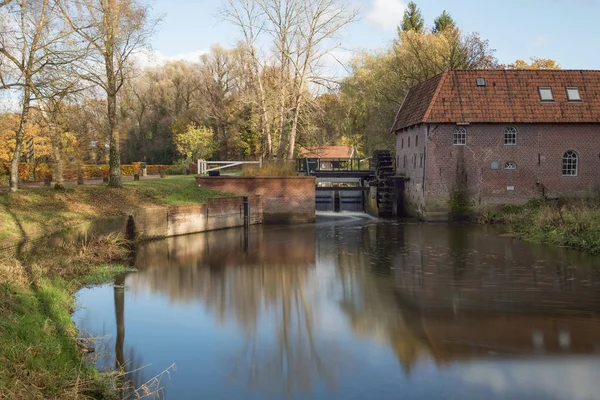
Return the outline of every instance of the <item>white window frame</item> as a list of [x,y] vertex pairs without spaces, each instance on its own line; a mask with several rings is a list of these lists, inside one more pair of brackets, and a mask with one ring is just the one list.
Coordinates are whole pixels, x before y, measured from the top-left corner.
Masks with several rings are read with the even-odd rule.
[[[582,102],[581,94],[579,90],[579,87],[569,86],[571,87],[566,87],[566,92],[568,101],[571,102]],[[577,94],[577,98],[571,98],[570,90],[571,91],[576,91]]]
[[[562,160],[562,177],[574,177],[578,176],[579,166],[579,157],[578,153],[574,150],[567,150],[563,153]],[[572,169],[574,164],[574,173],[565,173],[566,169]],[[573,162],[574,159],[574,163]]]
[[[504,145],[509,146],[516,146],[518,142],[518,132],[517,128],[513,126],[510,126],[505,128],[504,133]],[[511,136],[514,136],[514,143],[507,143],[507,139],[511,138]]]
[[459,146],[466,145],[467,143],[467,128],[463,126],[456,126],[453,132],[453,144]]
[[506,163],[505,161],[504,168],[502,169],[507,170],[517,170],[518,168],[518,166],[516,162],[512,161],[507,161]]
[[[554,102],[554,97],[552,88],[547,86],[541,86],[537,88],[539,89],[538,90],[541,102]],[[542,96],[542,91],[549,91],[551,98],[552,99],[544,99],[543,94]]]

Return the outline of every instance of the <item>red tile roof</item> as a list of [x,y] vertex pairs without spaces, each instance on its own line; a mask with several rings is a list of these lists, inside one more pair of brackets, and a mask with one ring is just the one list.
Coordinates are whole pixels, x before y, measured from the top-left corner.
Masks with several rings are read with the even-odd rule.
[[353,148],[352,146],[318,146],[320,147],[302,148],[300,152],[300,157],[303,158],[307,157],[322,158],[326,159],[329,158],[335,159],[336,158],[349,158],[352,156]]
[[[393,131],[424,123],[600,123],[600,71],[573,70],[456,70],[444,72],[412,88],[407,95],[397,115]],[[541,102],[538,87],[552,87],[555,102]],[[566,91],[566,87],[578,87],[582,102],[568,102]],[[486,86],[479,88],[476,84],[477,78],[485,78]]]

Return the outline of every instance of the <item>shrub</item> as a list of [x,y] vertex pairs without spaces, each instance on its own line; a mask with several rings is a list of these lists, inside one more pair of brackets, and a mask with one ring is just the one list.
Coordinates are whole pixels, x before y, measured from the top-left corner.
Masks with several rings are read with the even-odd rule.
[[165,169],[164,171],[166,175],[185,175],[186,171],[185,166],[179,165],[174,165]]
[[252,177],[259,176],[267,177],[288,176],[296,176],[297,174],[294,163],[266,163],[268,164],[263,164],[262,169],[259,165],[255,164],[244,165],[242,169],[242,176],[248,176]]

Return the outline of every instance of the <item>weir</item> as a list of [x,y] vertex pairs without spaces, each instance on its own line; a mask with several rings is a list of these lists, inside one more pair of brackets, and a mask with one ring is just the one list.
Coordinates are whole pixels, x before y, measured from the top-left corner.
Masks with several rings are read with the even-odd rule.
[[373,156],[365,159],[351,158],[297,158],[297,169],[302,174],[316,177],[316,186],[315,207],[317,211],[350,212],[365,212],[378,217],[401,217],[405,215],[404,198],[404,183],[408,178],[395,175],[394,161],[389,151],[378,150],[374,152]]

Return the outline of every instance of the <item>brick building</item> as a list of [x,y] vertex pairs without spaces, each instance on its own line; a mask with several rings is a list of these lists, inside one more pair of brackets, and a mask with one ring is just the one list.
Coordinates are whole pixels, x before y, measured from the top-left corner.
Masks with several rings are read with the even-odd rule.
[[519,204],[538,197],[586,196],[600,190],[600,71],[555,70],[475,70],[471,71],[446,71],[412,88],[407,95],[397,115],[393,128],[396,138],[396,166],[398,174],[411,178],[406,182],[405,197],[408,210],[427,219],[446,219],[458,199],[466,199],[472,209],[482,209],[501,204]]

